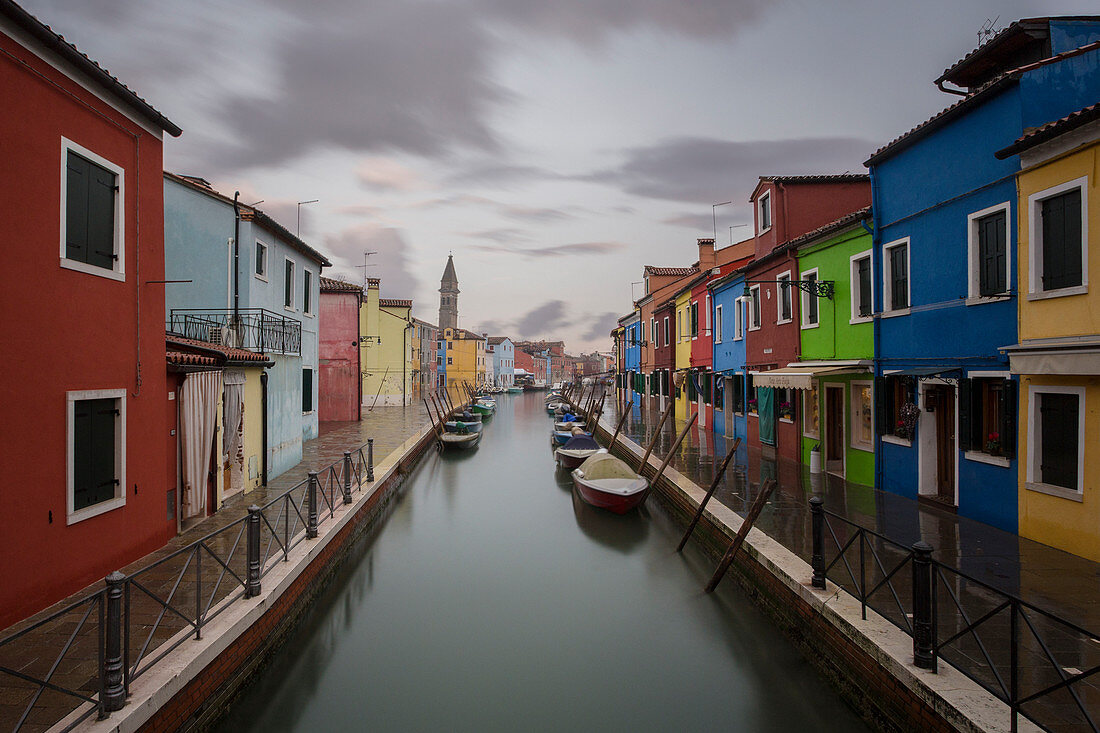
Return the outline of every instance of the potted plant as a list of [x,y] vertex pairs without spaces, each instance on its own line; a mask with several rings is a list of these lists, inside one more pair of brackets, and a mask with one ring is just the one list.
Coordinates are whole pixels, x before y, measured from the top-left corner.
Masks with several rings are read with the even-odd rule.
[[911,438],[907,423],[904,419],[898,419],[895,427],[894,434],[898,438],[907,440]]
[[996,456],[1000,455],[1001,451],[1001,446],[1000,437],[998,432],[990,432],[987,437],[985,445],[985,451],[991,455]]

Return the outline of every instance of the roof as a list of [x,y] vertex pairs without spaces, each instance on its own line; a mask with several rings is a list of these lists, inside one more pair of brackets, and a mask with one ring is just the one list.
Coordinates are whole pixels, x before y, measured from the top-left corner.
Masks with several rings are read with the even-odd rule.
[[11,0],[0,0],[0,13],[85,75],[94,83],[124,103],[140,116],[160,129],[177,138],[183,132],[180,128],[96,62],[80,51],[63,37]]
[[216,353],[221,355],[228,364],[256,365],[269,365],[274,362],[268,357],[257,352],[183,337],[169,332],[166,336],[166,344],[178,351],[182,349],[189,349],[210,354]]
[[[322,254],[311,247],[261,210],[238,202],[236,204],[240,211],[241,219],[245,221],[256,221],[276,233],[296,249],[319,262],[322,267],[331,267],[332,263]],[[164,171],[164,177],[180,184],[230,205],[235,205],[233,199],[215,190],[205,179],[195,176],[188,176]]]
[[487,342],[491,345],[500,345],[503,341],[508,340],[508,337],[489,337]]
[[1055,138],[1060,135],[1100,119],[1100,102],[1074,112],[1058,120],[1050,122],[1026,132],[1011,145],[995,153],[996,158],[1003,159]]
[[455,335],[459,336],[464,339],[470,339],[485,340],[483,336],[465,329],[459,329],[457,328],[453,331]]
[[787,242],[787,246],[796,247],[824,236],[838,232],[871,216],[871,207],[867,206],[845,215],[827,224],[810,231]]
[[379,298],[379,307],[392,307],[399,308],[403,307],[408,308],[412,307],[412,299],[395,299]]
[[453,255],[449,255],[445,270],[441,279],[441,282],[452,282],[457,283],[457,277],[453,263]]
[[166,360],[168,364],[183,366],[197,366],[214,367],[219,366],[219,360],[212,356],[208,356],[171,350],[166,350]]
[[839,174],[823,174],[775,176],[760,176],[759,181],[769,181],[790,184],[819,183],[826,182],[869,182],[870,178],[868,173],[851,173],[847,172]]
[[996,77],[950,106],[895,139],[875,152],[864,164],[868,166],[875,164],[915,143],[932,132],[960,116],[980,100],[983,101],[1015,83],[1025,73],[1044,66],[1060,62],[1068,58],[1100,49],[1100,40],[1075,49],[1010,70]]
[[659,267],[645,264],[644,269],[645,274],[660,276],[685,276],[693,274],[698,271],[698,267]]
[[363,290],[362,286],[336,279],[329,278],[321,276],[319,279],[320,292],[352,292],[361,294]]

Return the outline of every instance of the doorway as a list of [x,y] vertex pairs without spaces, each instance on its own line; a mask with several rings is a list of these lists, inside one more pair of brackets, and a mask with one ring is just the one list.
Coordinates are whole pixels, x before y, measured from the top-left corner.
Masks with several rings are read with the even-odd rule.
[[952,508],[957,505],[956,464],[956,389],[953,384],[939,383],[925,383],[922,388],[923,397],[920,424],[921,471],[920,496]]
[[825,385],[825,450],[824,455],[826,471],[840,476],[844,476],[845,430],[845,394],[844,385],[831,385]]

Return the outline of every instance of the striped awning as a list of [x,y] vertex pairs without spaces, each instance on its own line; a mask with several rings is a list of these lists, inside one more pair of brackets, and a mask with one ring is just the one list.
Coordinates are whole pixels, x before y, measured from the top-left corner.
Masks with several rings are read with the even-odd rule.
[[787,388],[805,390],[812,390],[812,380],[828,375],[849,373],[865,373],[869,371],[867,367],[849,366],[789,366],[785,368],[765,372],[753,373],[753,387]]

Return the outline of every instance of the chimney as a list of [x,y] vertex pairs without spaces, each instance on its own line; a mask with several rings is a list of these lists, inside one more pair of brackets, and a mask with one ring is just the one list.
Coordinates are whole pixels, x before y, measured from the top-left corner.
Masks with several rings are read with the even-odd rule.
[[697,240],[699,251],[699,268],[702,273],[715,267],[716,263],[715,242],[714,238],[700,238]]

